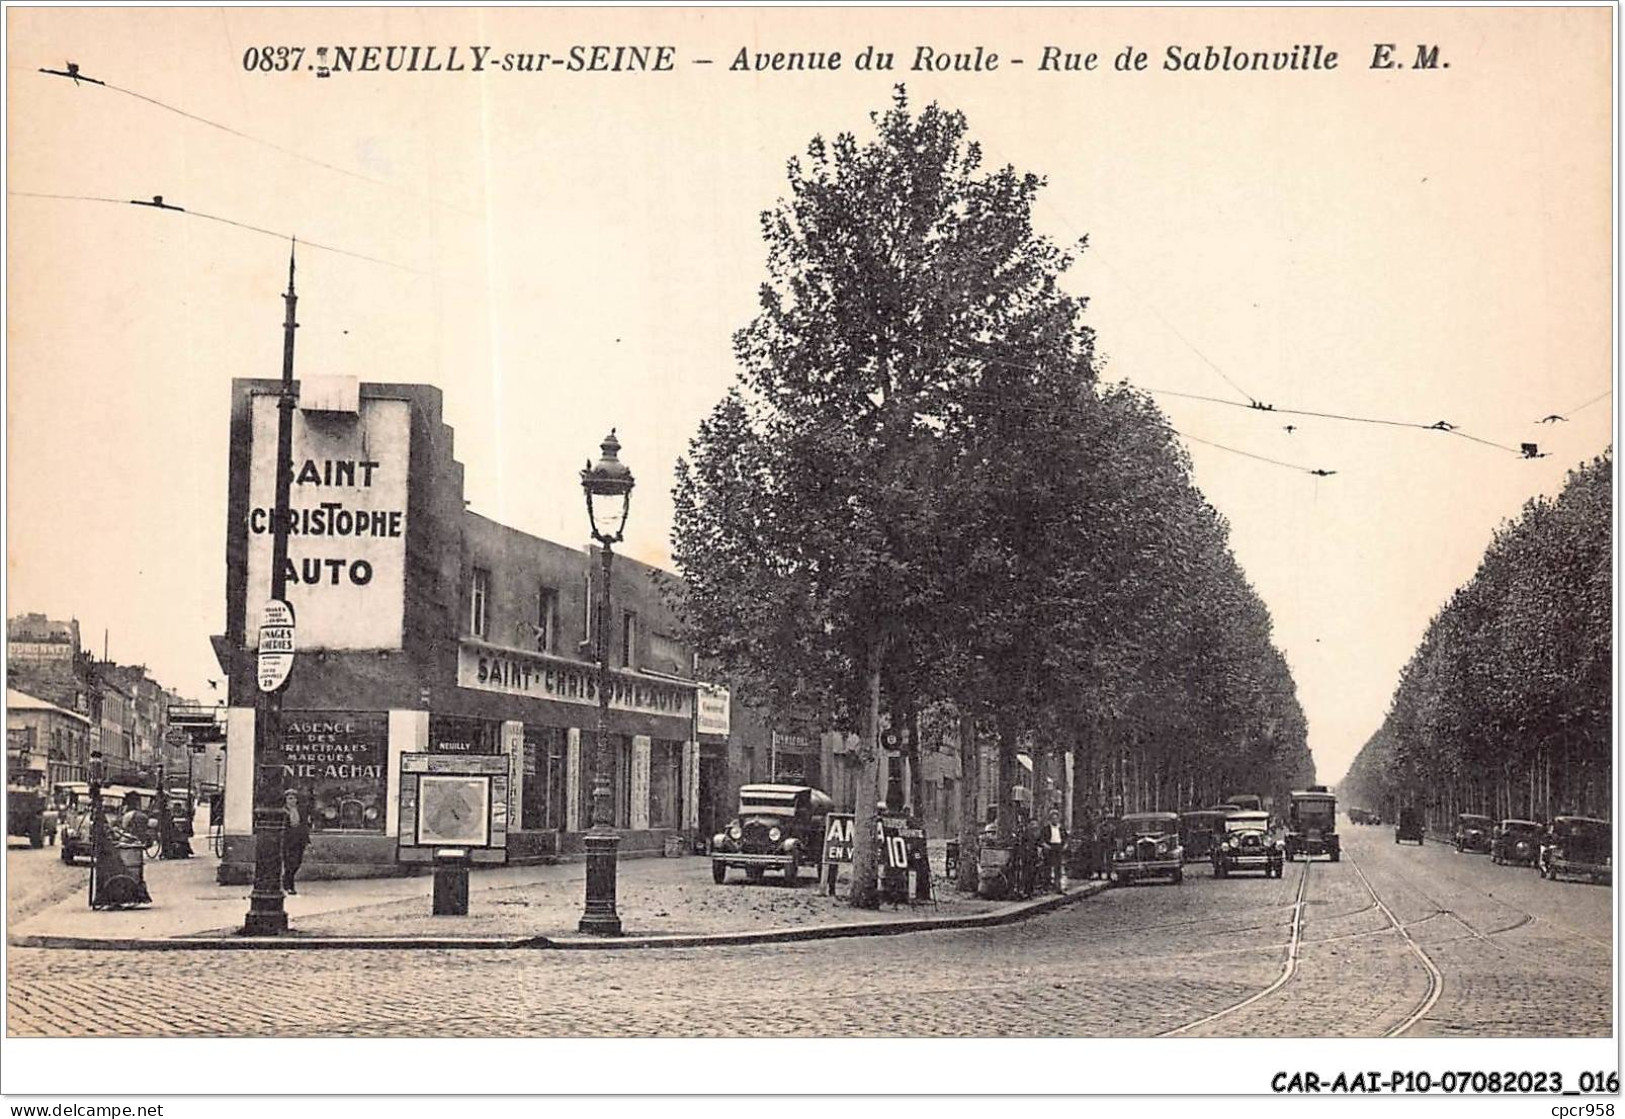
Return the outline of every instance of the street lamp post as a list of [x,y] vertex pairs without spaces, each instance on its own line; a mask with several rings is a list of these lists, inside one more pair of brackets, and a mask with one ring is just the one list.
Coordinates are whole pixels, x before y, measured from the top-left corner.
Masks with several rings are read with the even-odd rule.
[[90,838],[92,857],[92,866],[88,884],[88,904],[94,909],[97,891],[100,862],[106,824],[101,804],[102,787],[106,772],[102,753],[98,749],[90,752],[87,770],[89,803],[87,807],[90,821]]
[[[268,759],[279,761],[282,738],[282,697],[280,688],[258,691],[256,697],[253,829],[255,844],[255,870],[249,909],[242,928],[243,935],[262,936],[286,934],[288,924],[282,887],[282,840],[287,817],[283,804],[281,765],[267,763]],[[292,480],[292,425],[294,402],[293,368],[296,296],[294,285],[294,256],[290,253],[288,289],[284,295],[285,307],[283,359],[279,398],[270,574],[270,600],[285,601],[289,540],[289,511]]]
[[613,545],[622,540],[634,481],[631,471],[618,459],[619,443],[613,428],[601,445],[602,455],[596,466],[590,463],[581,473],[592,535],[601,547],[602,585],[596,631],[598,711],[594,744],[591,825],[583,838],[586,855],[586,904],[578,925],[580,932],[609,936],[620,936],[623,927],[616,908],[617,866],[619,837],[612,822],[612,795],[608,765],[608,723],[610,683],[608,660]]

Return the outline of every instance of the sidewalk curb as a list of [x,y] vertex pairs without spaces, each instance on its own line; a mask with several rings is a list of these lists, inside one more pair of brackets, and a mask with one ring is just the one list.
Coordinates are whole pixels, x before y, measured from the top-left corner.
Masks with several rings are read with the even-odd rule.
[[52,935],[11,935],[6,938],[10,947],[100,951],[341,950],[394,949],[503,950],[519,949],[604,950],[725,947],[1003,926],[1052,911],[1105,891],[1108,882],[1088,882],[1066,893],[1018,903],[992,912],[956,917],[926,918],[888,923],[860,922],[736,933],[655,935],[612,938],[526,936],[490,937],[328,937],[292,935],[287,937],[246,937],[238,935],[164,938],[114,937],[105,938]]

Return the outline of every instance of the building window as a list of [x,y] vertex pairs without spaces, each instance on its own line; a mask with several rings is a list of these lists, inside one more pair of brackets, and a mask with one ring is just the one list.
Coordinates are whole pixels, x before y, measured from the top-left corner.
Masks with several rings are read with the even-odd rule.
[[555,634],[557,621],[558,593],[555,588],[543,585],[538,591],[534,625],[536,649],[541,652],[556,652]]
[[623,616],[621,655],[621,665],[626,668],[636,668],[635,660],[637,637],[637,614],[632,611],[624,611]]
[[583,577],[583,592],[585,605],[583,613],[583,625],[582,644],[583,648],[591,650],[596,654],[596,650],[593,645],[594,640],[593,621],[594,600],[593,593],[593,583],[590,572]]
[[477,638],[489,638],[489,609],[490,575],[488,570],[476,567],[472,571],[470,609],[470,633]]

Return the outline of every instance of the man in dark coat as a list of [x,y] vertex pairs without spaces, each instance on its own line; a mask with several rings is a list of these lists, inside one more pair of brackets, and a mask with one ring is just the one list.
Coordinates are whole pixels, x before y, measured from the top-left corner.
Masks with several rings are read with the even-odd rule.
[[301,866],[310,833],[309,815],[300,807],[298,795],[293,791],[288,791],[283,799],[287,815],[287,822],[283,830],[283,888],[287,894],[296,894],[295,877]]

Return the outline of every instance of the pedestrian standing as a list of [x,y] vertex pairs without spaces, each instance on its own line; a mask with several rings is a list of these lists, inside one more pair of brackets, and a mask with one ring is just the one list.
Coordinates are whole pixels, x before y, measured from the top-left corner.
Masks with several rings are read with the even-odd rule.
[[287,821],[282,833],[283,839],[282,861],[283,865],[283,888],[287,894],[296,894],[295,877],[301,866],[310,835],[310,826],[308,816],[300,807],[297,792],[288,791],[284,798]]
[[1048,821],[1044,826],[1042,835],[1043,863],[1046,887],[1057,892],[1062,891],[1062,856],[1068,837],[1066,829],[1061,825],[1061,816],[1058,809],[1052,809],[1048,815]]

